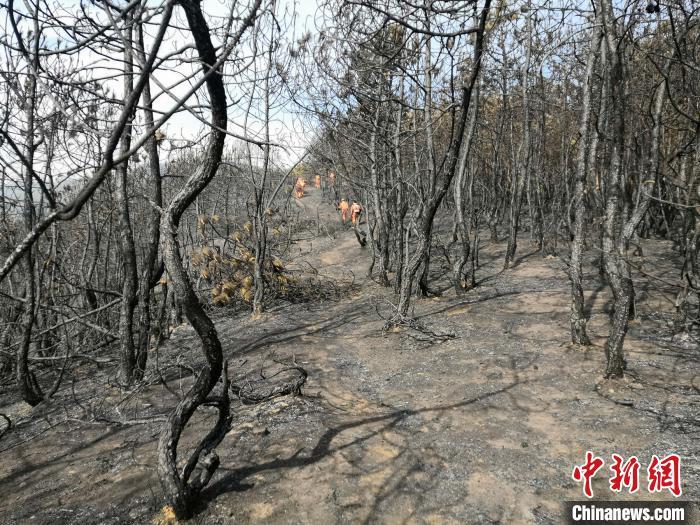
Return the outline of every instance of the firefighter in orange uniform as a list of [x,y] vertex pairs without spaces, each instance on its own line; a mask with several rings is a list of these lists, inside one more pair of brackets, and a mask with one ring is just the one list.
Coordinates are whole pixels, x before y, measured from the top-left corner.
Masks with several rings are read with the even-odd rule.
[[340,210],[341,214],[341,218],[343,223],[346,223],[347,219],[348,209],[349,211],[350,206],[348,202],[344,197],[340,202],[338,206],[339,211]]
[[303,178],[302,177],[298,177],[296,182],[295,185],[295,190],[296,198],[302,198],[304,195],[305,182]]
[[354,200],[350,208],[351,217],[351,221],[353,225],[359,225],[360,218],[362,211],[362,206]]

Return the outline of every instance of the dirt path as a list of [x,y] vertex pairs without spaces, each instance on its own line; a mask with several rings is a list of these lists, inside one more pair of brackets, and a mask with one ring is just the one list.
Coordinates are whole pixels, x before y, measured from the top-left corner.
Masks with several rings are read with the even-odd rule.
[[[322,191],[311,188],[302,199],[294,199],[293,206],[302,217],[309,221],[316,222],[315,236],[306,241],[298,242],[296,251],[292,253],[295,266],[301,268],[306,262],[311,263],[313,267],[321,270],[326,274],[340,277],[345,276],[349,273],[355,276],[358,283],[364,281],[369,263],[368,257],[360,247],[349,221],[345,224],[341,223],[339,211],[323,197]],[[364,219],[359,229],[366,230]]]
[[[322,233],[296,245],[297,265],[305,259],[321,273],[354,274],[362,289],[342,300],[278,308],[255,321],[246,316],[218,319],[217,326],[234,370],[254,370],[274,358],[297,361],[310,372],[303,398],[285,398],[253,407],[235,406],[235,425],[219,449],[222,464],[193,523],[475,523],[562,523],[562,501],[581,498],[581,487],[571,480],[571,471],[589,449],[609,461],[611,454],[637,455],[645,466],[652,454],[679,453],[683,459],[683,499],[700,500],[700,389],[697,348],[670,336],[658,303],[640,297],[640,321],[633,322],[627,342],[630,378],[616,382],[601,381],[609,296],[589,266],[587,276],[592,334],[597,345],[585,351],[568,345],[568,283],[560,260],[525,255],[513,271],[498,273],[504,246],[495,243],[482,249],[481,286],[464,296],[416,301],[415,313],[428,327],[455,335],[445,343],[431,345],[406,332],[383,334],[380,314],[389,315],[391,294],[365,278],[367,259],[351,231],[339,228],[335,213],[313,189],[299,204],[307,217],[325,220]],[[4,452],[0,478],[0,522],[61,523],[144,523],[158,511],[158,487],[153,468],[158,426],[157,422],[122,426],[63,424],[23,446]],[[121,410],[134,418],[166,414],[175,399],[156,384]],[[191,331],[183,329],[164,353],[196,348]],[[608,490],[606,474],[594,479],[594,494],[601,499],[621,499]],[[202,433],[215,415],[204,412],[190,430]],[[623,499],[669,499],[668,493],[652,496],[644,490]],[[186,388],[189,376],[169,380],[173,390]]]

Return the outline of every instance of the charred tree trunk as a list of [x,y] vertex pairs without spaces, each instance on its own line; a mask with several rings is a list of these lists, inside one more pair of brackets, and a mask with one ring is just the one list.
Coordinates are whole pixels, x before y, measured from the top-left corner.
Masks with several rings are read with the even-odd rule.
[[[425,148],[427,155],[427,172],[424,187],[425,195],[430,196],[434,195],[436,188],[438,175],[435,157],[434,124],[433,119],[433,65],[432,60],[431,37],[426,37],[423,52],[423,72],[425,96],[425,102],[423,111],[425,136]],[[419,265],[420,271],[417,294],[427,298],[430,294],[428,282],[430,269],[432,224],[427,229],[423,220],[423,223],[419,229],[419,235],[428,235],[421,244],[425,244],[425,249],[421,250],[422,256]],[[426,18],[426,30],[430,32],[430,20]],[[426,213],[425,207],[421,206],[421,215]]]
[[610,332],[605,346],[606,364],[605,376],[609,378],[623,377],[625,364],[623,349],[624,340],[628,327],[630,305],[633,298],[634,290],[633,283],[624,270],[624,263],[618,248],[620,216],[620,203],[625,142],[625,121],[624,117],[625,95],[622,54],[613,16],[613,8],[610,0],[600,0],[600,10],[606,46],[611,102],[610,106],[613,112],[612,125],[612,149],[609,161],[602,248],[605,271],[613,294],[614,307]]
[[[36,255],[34,249],[30,246],[23,258],[25,273],[25,300],[22,318],[22,339],[16,354],[16,383],[22,399],[33,407],[43,401],[43,393],[35,376],[29,368],[28,362],[33,330],[36,318]],[[31,232],[35,224],[35,214],[32,173],[36,148],[35,137],[35,116],[37,105],[37,81],[32,73],[27,77],[26,102],[26,115],[27,119],[26,136],[26,150],[25,154],[27,165],[24,170],[24,208],[23,213],[24,225],[27,232]],[[38,71],[39,59],[39,46],[41,35],[37,21],[37,11],[33,15],[34,30],[32,50],[32,56],[34,71]]]
[[[378,261],[379,283],[383,286],[389,286],[389,282],[387,273],[389,264],[388,235],[388,231],[386,221],[386,210],[379,178],[379,169],[377,155],[378,146],[377,141],[377,136],[379,132],[379,125],[381,114],[381,106],[377,104],[375,110],[375,114],[373,120],[373,126],[370,141],[370,171],[372,186],[372,195],[373,201],[376,237],[375,251],[378,255]],[[374,244],[375,235],[369,235]]]
[[264,101],[264,136],[265,140],[263,164],[260,183],[255,185],[255,178],[251,170],[251,173],[255,188],[255,210],[253,224],[253,234],[255,238],[255,256],[253,277],[254,285],[253,304],[252,313],[254,317],[262,314],[264,308],[265,282],[264,266],[267,259],[267,253],[268,217],[264,199],[269,174],[271,149],[270,144],[270,128],[269,124],[270,114],[270,78],[273,66],[273,53],[275,37],[273,23],[273,31],[271,35],[267,56],[267,69],[264,81],[263,93]]
[[[118,381],[124,385],[129,385],[133,379],[136,357],[133,333],[133,319],[137,300],[138,280],[136,252],[130,214],[128,176],[128,161],[124,160],[117,168],[117,197],[119,209],[119,245],[123,272],[122,297],[119,324],[120,352],[121,357]],[[124,98],[129,97],[133,92],[133,67],[134,63],[133,48],[133,15],[126,15],[126,21],[124,31]],[[120,154],[124,156],[128,152],[131,146],[134,111],[128,117],[120,143]]]
[[508,269],[513,264],[517,246],[517,241],[524,186],[529,172],[530,156],[530,126],[529,103],[529,75],[532,40],[532,14],[528,12],[526,21],[527,25],[525,60],[523,67],[522,82],[523,126],[523,137],[520,148],[520,158],[519,165],[513,178],[509,223],[509,234],[504,263],[504,269]]
[[[460,241],[460,249],[453,265],[453,282],[456,293],[461,293],[474,283],[474,274],[470,271],[470,280],[464,271],[470,256],[471,248],[470,244],[471,234],[470,230],[473,223],[473,206],[471,200],[472,175],[470,168],[470,152],[478,116],[479,94],[479,81],[474,92],[474,103],[467,131],[467,136],[464,141],[460,155],[458,172],[454,187],[455,211],[456,226]],[[465,204],[464,191],[466,170],[470,170],[468,193],[468,208]]]
[[[230,425],[228,383],[225,375],[221,395],[211,400],[218,406],[219,416],[216,425],[199,444],[180,473],[177,462],[177,448],[182,432],[197,408],[203,404],[222,375],[223,365],[222,347],[214,325],[194,292],[183,264],[178,235],[178,227],[181,216],[216,174],[221,158],[226,135],[227,121],[226,95],[221,71],[211,39],[210,32],[198,0],[180,0],[201,61],[211,106],[212,126],[203,162],[190,177],[163,212],[160,226],[163,255],[166,268],[172,280],[172,287],[186,316],[200,339],[206,363],[198,374],[192,387],[178,404],[163,428],[158,445],[158,473],[166,497],[179,519],[191,516],[193,503],[210,480],[220,461],[214,450],[224,437]],[[254,23],[262,0],[257,0],[233,37],[229,49],[238,44],[246,29]]]
[[577,154],[573,201],[574,220],[572,227],[571,252],[569,265],[571,285],[571,311],[570,318],[572,343],[582,345],[591,345],[590,340],[586,332],[587,317],[585,312],[582,279],[582,256],[584,239],[586,210],[586,192],[587,164],[590,140],[591,91],[597,53],[600,48],[601,32],[597,28],[592,31],[583,86],[581,120],[579,130],[579,141]]
[[[408,210],[406,191],[405,184],[403,180],[402,159],[400,143],[401,131],[403,123],[403,105],[398,105],[396,112],[396,121],[391,150],[394,163],[394,172],[396,183],[394,189],[396,195],[394,199],[395,205],[396,215],[394,223],[394,251],[395,255],[394,266],[396,270],[393,286],[394,292],[398,293],[401,289],[402,277],[401,273],[406,256],[404,252],[405,221]],[[400,91],[400,98],[403,99],[404,93],[404,76],[401,74]]]
[[[149,138],[145,146],[148,157],[151,208],[148,218],[147,230],[149,243],[147,247],[139,288],[139,298],[141,307],[140,318],[140,325],[136,353],[134,376],[137,380],[142,379],[146,367],[150,342],[152,320],[151,305],[151,291],[157,280],[158,251],[160,242],[160,214],[159,210],[162,206],[162,190],[158,142],[155,135]],[[150,82],[145,83],[142,96],[145,127],[153,128],[154,120]],[[140,64],[145,64],[145,52],[142,23],[139,19],[137,26],[138,50]]]
[[[500,207],[501,197],[499,194],[499,187],[498,183],[499,177],[503,177],[505,170],[501,169],[502,164],[500,151],[503,143],[504,130],[506,122],[508,105],[508,99],[507,84],[508,80],[507,73],[507,61],[503,60],[500,77],[501,93],[501,106],[498,130],[494,139],[491,176],[490,180],[491,186],[492,201],[490,205],[489,217],[489,221],[490,238],[491,242],[498,242],[498,225],[500,214]],[[505,56],[506,52],[505,35],[503,35],[500,41],[500,47],[501,51]]]
[[[442,171],[444,176],[440,183],[431,185],[432,190],[423,206],[419,219],[417,244],[414,249],[412,256],[405,261],[403,269],[398,309],[398,317],[406,317],[410,306],[410,297],[416,275],[423,262],[428,264],[427,255],[430,245],[430,241],[435,215],[447,192],[456,172],[460,149],[463,143],[473,91],[476,84],[480,69],[484,42],[484,31],[490,7],[490,0],[486,0],[479,19],[474,48],[474,66],[468,79],[464,82],[461,92],[462,96],[456,128],[451,138]],[[408,243],[409,228],[407,228],[405,242]],[[409,252],[406,243],[405,248],[407,256]]]
[[623,377],[625,365],[623,346],[635,297],[635,293],[627,253],[630,240],[647,211],[659,169],[661,118],[665,96],[665,83],[661,82],[656,88],[652,112],[653,122],[649,152],[637,192],[637,200],[633,208],[626,211],[623,223],[620,217],[620,196],[624,180],[622,176],[626,148],[625,129],[626,84],[624,80],[624,47],[621,35],[628,31],[618,32],[613,16],[613,8],[611,0],[602,0],[601,14],[610,70],[611,106],[613,110],[613,142],[603,243],[603,253],[606,272],[613,292],[614,308],[611,330],[605,347],[607,362],[605,374],[608,378]]

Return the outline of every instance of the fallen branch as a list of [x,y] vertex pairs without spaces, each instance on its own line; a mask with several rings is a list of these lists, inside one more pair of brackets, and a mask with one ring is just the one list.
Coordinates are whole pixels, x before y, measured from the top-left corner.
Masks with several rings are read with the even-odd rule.
[[0,433],[0,440],[4,435],[4,434],[11,430],[12,426],[12,422],[10,418],[6,415],[2,413],[0,413],[0,418],[4,419],[7,423],[7,427],[1,430]]
[[[305,383],[308,375],[304,368],[294,365],[279,370],[269,376],[265,376],[261,369],[258,379],[245,378],[243,383],[235,384],[231,384],[230,388],[232,393],[241,399],[242,402],[248,404],[258,404],[285,395],[301,395],[301,388]],[[293,372],[286,377],[273,382],[269,381],[272,379],[286,372]]]

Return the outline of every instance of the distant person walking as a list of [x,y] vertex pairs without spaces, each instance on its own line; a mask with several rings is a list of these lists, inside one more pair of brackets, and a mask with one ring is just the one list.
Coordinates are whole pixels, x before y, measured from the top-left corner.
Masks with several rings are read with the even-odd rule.
[[353,225],[359,225],[360,217],[363,210],[361,205],[357,202],[353,200],[352,206],[350,207],[351,217],[351,221]]
[[328,172],[328,178],[327,187],[329,190],[329,196],[333,201],[338,202],[338,193],[337,188],[335,184],[336,175],[335,171],[332,170]]
[[315,178],[315,185],[316,189],[320,189],[321,187],[321,177],[320,175],[316,175]]
[[305,180],[301,177],[298,177],[295,186],[295,190],[296,198],[302,198],[304,195],[304,189],[306,184]]
[[338,206],[339,211],[340,210],[341,214],[341,218],[343,223],[346,223],[347,219],[347,215],[350,208],[350,206],[348,202],[344,197],[340,202]]

